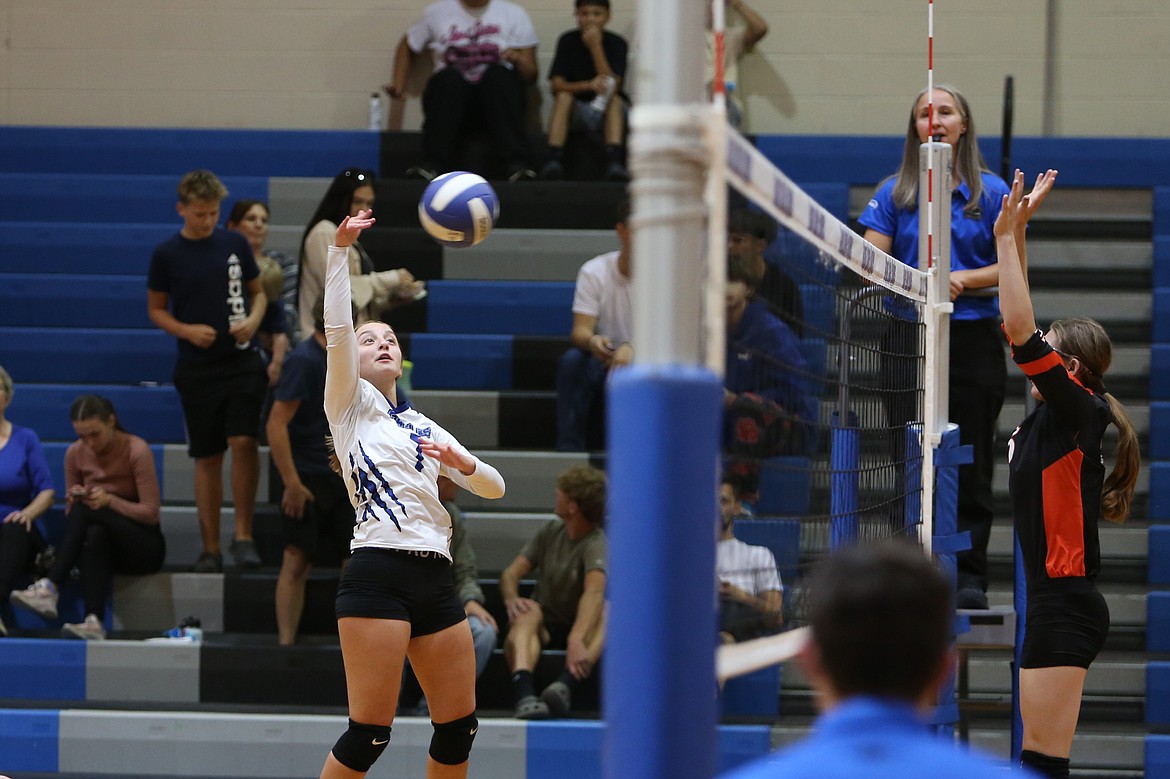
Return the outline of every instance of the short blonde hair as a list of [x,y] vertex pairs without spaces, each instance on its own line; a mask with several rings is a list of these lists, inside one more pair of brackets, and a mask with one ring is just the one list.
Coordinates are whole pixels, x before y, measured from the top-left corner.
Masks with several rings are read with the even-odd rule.
[[4,368],[0,365],[0,391],[3,391],[7,398],[11,400],[13,396],[13,381],[10,376]]
[[228,196],[229,192],[223,183],[213,172],[203,169],[198,169],[189,172],[182,177],[177,189],[179,201],[185,205],[194,201],[207,202],[220,202]]
[[605,512],[607,478],[604,471],[587,465],[573,467],[561,473],[558,477],[556,486],[568,500],[575,502],[586,520],[594,525],[603,525]]

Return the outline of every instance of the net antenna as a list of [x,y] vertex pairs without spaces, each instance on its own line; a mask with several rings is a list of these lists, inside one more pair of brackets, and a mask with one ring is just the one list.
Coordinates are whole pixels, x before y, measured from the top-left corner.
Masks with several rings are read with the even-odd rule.
[[928,306],[924,315],[925,333],[925,369],[922,447],[930,456],[923,457],[922,472],[923,489],[922,504],[922,520],[919,530],[919,540],[925,552],[931,554],[933,545],[935,474],[934,453],[948,424],[950,317],[954,305],[950,302],[951,183],[953,176],[953,153],[950,145],[934,137],[933,68],[934,40],[934,1],[928,0],[928,67],[927,71],[928,127],[932,139],[920,146],[919,163],[919,267],[928,270]]

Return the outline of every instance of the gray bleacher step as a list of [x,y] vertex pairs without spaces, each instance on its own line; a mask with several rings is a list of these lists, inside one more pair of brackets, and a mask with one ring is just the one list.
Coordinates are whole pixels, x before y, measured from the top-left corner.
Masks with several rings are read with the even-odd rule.
[[[1006,460],[996,462],[993,480],[993,487],[997,493],[1007,494],[1009,479],[1008,465]],[[1139,473],[1135,488],[1135,495],[1144,496],[1149,495],[1149,468],[1143,468]]]
[[524,513],[464,511],[462,515],[467,531],[468,539],[476,554],[478,568],[481,574],[501,571],[509,565],[525,545],[545,523],[558,518],[551,512]]
[[[1145,694],[1146,684],[1146,657],[1143,652],[1105,651],[1094,660],[1087,674],[1084,691],[1086,695],[1107,696],[1141,696]],[[1010,694],[1012,675],[1010,650],[971,651],[968,660],[968,682],[970,692]]]
[[[1148,585],[1131,583],[1106,582],[1098,586],[1109,608],[1112,626],[1145,626],[1147,611],[1146,605]],[[1011,608],[1013,600],[1010,582],[993,581],[987,593],[990,606],[1003,608]]]
[[[1104,521],[1100,522],[1098,529],[1101,547],[1101,553],[1104,560],[1116,559],[1121,560],[1146,560],[1148,553],[1148,523],[1141,520],[1132,520],[1120,525]],[[993,524],[988,547],[989,554],[1007,557],[1013,552],[1013,529],[1010,521],[997,521]]]
[[299,225],[298,230],[303,230],[329,186],[331,179],[324,177],[271,177],[269,181],[269,205],[273,224],[284,225]]
[[1113,271],[1149,270],[1153,263],[1153,247],[1150,241],[1050,239],[1039,239],[1028,243],[1027,249],[1029,270],[1038,269],[1082,272],[1089,274],[1107,274]]
[[[1073,743],[1070,757],[1074,770],[1074,776],[1082,776],[1081,771],[1092,768],[1140,771],[1144,765],[1145,727],[1140,723],[1114,722],[1104,723],[1080,722]],[[981,725],[973,726],[969,732],[969,743],[994,755],[1005,758],[1010,754],[1010,729],[1006,720],[1002,727],[992,728]]]
[[490,240],[466,249],[445,250],[443,257],[444,278],[474,280],[574,281],[582,263],[595,256],[621,248],[613,230],[513,229],[493,230]]
[[1149,291],[1126,291],[1110,290],[1108,294],[1102,294],[1100,290],[1058,290],[1032,289],[1032,298],[1036,320],[1042,325],[1054,319],[1069,316],[1072,311],[1078,316],[1096,319],[1107,327],[1112,323],[1149,323],[1152,315],[1152,297]]
[[[1149,375],[1150,363],[1150,353],[1149,344],[1144,345],[1116,345],[1113,349],[1113,358],[1106,378],[1119,376],[1132,377],[1144,377]],[[1005,359],[1009,369],[1009,379],[1019,379],[1018,387],[1023,387],[1023,375],[1005,350]],[[1115,293],[1105,296],[1099,290],[1092,293],[1059,293],[1087,297],[1104,298],[1107,302],[1116,300]],[[1148,313],[1150,302],[1150,296],[1147,292],[1138,294],[1145,299]],[[1126,305],[1125,301],[1117,300],[1113,305],[1120,307]]]
[[[1048,220],[1070,220],[1116,221],[1150,220],[1153,204],[1152,190],[1148,189],[1104,188],[1076,188],[1058,186],[1046,200],[1042,211],[1035,221],[1039,223]],[[850,186],[849,196],[851,217],[855,217],[863,211],[876,188],[869,186]]]
[[[1010,397],[1005,403],[999,417],[997,427],[999,435],[1005,440],[1011,435],[1017,425],[1025,417],[1024,400]],[[1139,437],[1148,436],[1150,420],[1150,404],[1148,400],[1133,400],[1126,398],[1123,402]],[[1110,427],[1106,435],[1116,435],[1115,428]],[[1022,390],[1022,377],[1018,385]]]

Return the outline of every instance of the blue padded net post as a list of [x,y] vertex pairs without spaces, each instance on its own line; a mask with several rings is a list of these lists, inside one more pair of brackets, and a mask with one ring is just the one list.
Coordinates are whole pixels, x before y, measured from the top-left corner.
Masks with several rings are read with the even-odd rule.
[[715,547],[722,383],[711,371],[697,367],[636,365],[614,374],[610,387],[608,413],[609,465],[609,506],[606,530],[609,537],[608,634],[603,685],[604,714],[607,725],[603,762],[605,779],[708,779],[715,775],[717,709],[715,671],[716,614]]
[[831,447],[830,548],[833,549],[856,542],[858,537],[859,479],[860,467],[860,430],[855,426],[856,420],[852,414],[842,421],[840,412],[834,412],[832,418]]

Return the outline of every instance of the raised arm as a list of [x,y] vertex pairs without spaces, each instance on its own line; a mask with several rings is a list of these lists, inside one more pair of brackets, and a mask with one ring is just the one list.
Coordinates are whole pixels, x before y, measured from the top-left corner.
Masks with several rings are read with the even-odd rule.
[[1037,329],[1027,277],[1025,240],[1026,224],[1053,186],[1057,174],[1053,169],[1040,176],[1031,194],[1023,197],[1023,174],[1018,169],[1013,176],[1010,193],[1004,197],[1001,212],[994,225],[999,272],[999,295],[1005,333],[1013,344],[1023,344]]
[[324,302],[324,315],[327,346],[327,368],[324,405],[327,417],[332,422],[337,422],[352,405],[359,390],[358,348],[353,324],[348,266],[348,249],[364,229],[373,225],[375,221],[370,210],[363,210],[355,217],[346,217],[336,231],[334,244],[328,248]]

